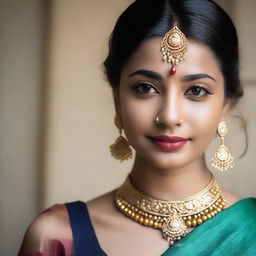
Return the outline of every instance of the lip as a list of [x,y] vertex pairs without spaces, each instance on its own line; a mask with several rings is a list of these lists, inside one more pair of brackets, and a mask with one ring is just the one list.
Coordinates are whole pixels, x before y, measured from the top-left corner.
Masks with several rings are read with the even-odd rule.
[[182,137],[174,136],[168,136],[162,135],[164,136],[148,137],[158,148],[159,148],[164,151],[175,151],[179,150],[185,146],[185,145],[188,141],[189,140]]

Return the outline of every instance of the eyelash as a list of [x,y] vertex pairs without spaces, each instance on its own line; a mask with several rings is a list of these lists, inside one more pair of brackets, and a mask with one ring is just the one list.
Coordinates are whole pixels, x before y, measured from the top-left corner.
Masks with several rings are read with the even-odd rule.
[[[212,95],[213,93],[208,90],[207,89],[203,87],[198,85],[193,85],[195,86],[191,86],[187,91],[186,89],[185,95],[190,95],[195,98],[199,98],[206,97],[208,95]],[[188,94],[188,92],[194,89],[200,89],[200,91],[198,95],[197,95],[190,93],[192,94]],[[203,91],[204,91],[204,95],[202,95],[200,96],[199,94]]]
[[[188,89],[186,90],[185,95],[189,95],[195,98],[200,98],[208,96],[206,95],[210,95],[214,94],[202,86],[197,85],[193,85]],[[131,87],[135,92],[139,94],[144,95],[151,93],[153,93],[148,91],[148,92],[143,91],[139,90],[142,89],[142,85],[146,85],[148,87],[144,87],[150,90],[153,88],[156,91],[154,92],[159,94],[159,92],[152,84],[144,82],[140,82],[142,83],[136,84],[136,85]],[[190,95],[188,92],[194,89],[200,89],[199,94],[195,95],[197,94],[190,93]],[[202,91],[204,91],[204,95],[200,95]]]
[[155,92],[159,94],[159,92],[152,84],[144,82],[140,82],[142,83],[136,84],[136,85],[131,87],[131,89],[132,89],[137,93],[143,95],[148,94],[153,92],[145,92],[139,90],[142,88],[142,85],[146,85],[148,89],[149,88],[151,89],[152,87],[155,91]]

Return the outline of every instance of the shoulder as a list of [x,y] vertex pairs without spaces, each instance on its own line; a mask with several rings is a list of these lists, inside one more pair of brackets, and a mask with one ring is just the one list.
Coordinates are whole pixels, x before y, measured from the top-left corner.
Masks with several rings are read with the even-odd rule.
[[227,202],[225,209],[226,208],[235,210],[232,212],[234,212],[242,218],[244,218],[248,221],[252,221],[254,224],[255,226],[256,222],[256,198],[252,197],[249,197],[243,198],[234,194],[234,193],[224,190],[223,191],[224,197],[226,198]]
[[[66,208],[64,204],[56,204],[45,210],[35,218],[29,226],[24,236],[23,242],[20,251],[20,255],[24,255],[29,252],[44,251],[46,247],[49,247],[49,243],[61,246],[65,243],[67,247],[71,247],[72,243],[72,232],[70,227],[69,220]],[[69,243],[69,245],[66,244]]]
[[69,226],[69,221],[67,212],[66,208],[64,204],[57,204],[53,205],[49,208],[43,211],[30,225],[28,229],[28,232],[41,235],[54,237],[59,231],[57,230],[67,231],[67,227]]

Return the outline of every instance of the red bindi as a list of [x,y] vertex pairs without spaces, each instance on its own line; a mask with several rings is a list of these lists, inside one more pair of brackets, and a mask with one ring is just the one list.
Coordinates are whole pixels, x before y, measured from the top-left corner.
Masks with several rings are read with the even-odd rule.
[[175,75],[176,74],[176,70],[173,66],[170,71],[169,70],[170,75]]

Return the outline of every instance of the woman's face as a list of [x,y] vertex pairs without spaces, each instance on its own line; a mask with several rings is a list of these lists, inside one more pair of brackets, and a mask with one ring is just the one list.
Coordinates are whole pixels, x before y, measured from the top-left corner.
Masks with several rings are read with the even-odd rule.
[[[224,103],[224,79],[214,55],[208,47],[196,41],[190,41],[186,59],[179,63],[176,69],[176,74],[171,76],[169,73],[171,65],[162,61],[162,54],[160,50],[161,37],[156,37],[143,42],[137,50],[129,59],[122,71],[121,76],[119,92],[117,96],[117,108],[120,113],[124,130],[129,142],[139,156],[152,165],[162,169],[178,168],[199,160],[210,143],[216,132],[219,121],[223,120],[227,107]],[[180,137],[184,139],[183,143],[171,141],[172,143],[160,142],[156,136]],[[158,115],[160,123],[155,123]]]

